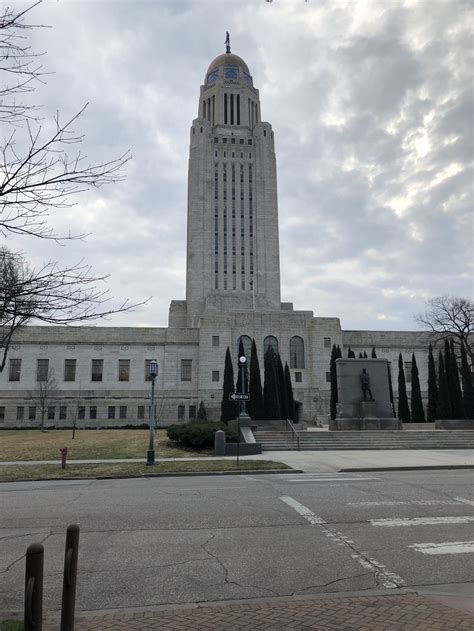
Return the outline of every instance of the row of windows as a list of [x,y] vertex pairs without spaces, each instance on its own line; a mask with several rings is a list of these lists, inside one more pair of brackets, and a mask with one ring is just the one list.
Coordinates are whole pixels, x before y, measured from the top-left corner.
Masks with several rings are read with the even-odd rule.
[[[289,352],[290,368],[297,369],[305,368],[305,363],[304,340],[299,336],[294,336],[290,338],[289,345]],[[264,356],[270,346],[276,354],[279,352],[279,346],[277,338],[274,336],[268,336],[264,338],[263,349]],[[238,347],[241,341],[242,342],[245,355],[249,360],[251,352],[252,341],[250,337],[245,334],[238,339]]]
[[[228,144],[228,142],[233,145],[237,144],[237,140],[238,140],[240,145],[245,145],[245,141],[243,137],[238,139],[234,137],[228,138],[223,136],[220,140],[221,140],[222,144]],[[246,143],[250,146],[252,146],[253,142],[253,138],[249,138]],[[214,144],[218,144],[219,143],[219,137],[214,137]]]
[[[44,382],[53,377],[52,371],[49,366],[49,359],[37,359],[36,382]],[[77,359],[64,359],[64,367],[63,380],[66,382],[76,382],[76,377]],[[104,366],[104,359],[91,359],[91,381],[95,382],[99,382],[103,381]],[[130,377],[131,359],[118,359],[118,381],[125,382],[130,381]],[[9,366],[9,381],[20,382],[22,361],[21,359],[11,358]],[[181,381],[192,381],[192,359],[181,359]],[[144,380],[149,382],[149,367],[152,360],[146,359],[144,365]]]
[[[22,421],[26,420],[33,421],[39,420],[42,411],[35,406],[16,406],[16,421]],[[97,420],[97,405],[91,405],[89,406],[74,406],[72,412],[77,418],[77,420]],[[48,406],[45,412],[45,416],[48,421],[58,420],[67,420],[68,406]],[[126,420],[132,412],[127,406],[122,405],[120,406],[108,406],[107,411],[107,419],[112,420],[117,419]],[[145,411],[150,406],[141,405],[136,406],[136,420],[145,420]],[[196,405],[189,405],[188,410],[188,419],[193,421],[196,417]],[[178,405],[177,412],[178,419],[182,420],[186,418],[185,409],[185,405]],[[5,406],[0,406],[0,421],[5,421]]]
[[[19,421],[27,420],[34,421],[40,418],[41,414],[41,410],[35,406],[17,406],[16,411],[16,420]],[[46,420],[67,420],[68,406],[47,406],[45,413]],[[92,405],[87,407],[85,406],[74,406],[73,411],[74,415],[77,415],[77,420],[85,420],[87,411],[87,418],[91,420],[97,419],[97,405]],[[127,419],[128,410],[127,406],[108,406],[107,415],[109,419],[113,419],[118,418],[123,420]],[[137,405],[137,419],[141,420],[145,419],[145,405]],[[0,406],[0,421],[5,420],[5,406]]]

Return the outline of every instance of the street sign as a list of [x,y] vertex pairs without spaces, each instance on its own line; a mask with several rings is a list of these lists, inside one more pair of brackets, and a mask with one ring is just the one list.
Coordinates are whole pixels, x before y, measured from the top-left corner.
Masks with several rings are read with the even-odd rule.
[[236,401],[249,401],[250,399],[250,395],[241,393],[243,394],[231,393],[233,394],[229,394],[229,400]]

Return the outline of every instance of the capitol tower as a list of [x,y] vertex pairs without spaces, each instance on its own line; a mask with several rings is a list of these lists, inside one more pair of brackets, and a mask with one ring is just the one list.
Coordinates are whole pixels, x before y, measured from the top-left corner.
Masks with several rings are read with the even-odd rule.
[[196,321],[209,307],[220,312],[255,310],[275,311],[281,309],[276,165],[273,132],[270,124],[262,121],[260,99],[247,64],[238,56],[230,52],[230,44],[227,44],[227,52],[216,57],[209,66],[200,90],[198,117],[193,121],[190,133],[186,293],[188,326],[193,326]]

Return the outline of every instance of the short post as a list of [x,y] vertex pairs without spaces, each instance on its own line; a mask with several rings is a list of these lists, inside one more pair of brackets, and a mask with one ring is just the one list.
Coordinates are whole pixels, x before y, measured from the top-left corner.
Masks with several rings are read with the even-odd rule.
[[149,445],[147,453],[147,465],[155,465],[155,460],[154,435],[155,419],[154,393],[155,379],[158,374],[158,364],[156,360],[150,360],[148,370],[148,374],[151,381],[151,401],[149,417]]
[[25,580],[24,620],[24,627],[25,631],[42,631],[42,615],[43,581],[44,549],[43,544],[37,543],[33,543],[27,548],[26,557]]
[[65,556],[64,563],[61,620],[60,631],[73,631],[74,627],[75,601],[79,543],[79,525],[73,524],[68,526],[66,535]]
[[61,465],[62,469],[65,469],[66,467],[66,459],[68,451],[67,447],[65,446],[59,450],[61,454]]
[[214,440],[214,456],[225,456],[226,448],[226,439],[225,432],[221,430],[215,431]]

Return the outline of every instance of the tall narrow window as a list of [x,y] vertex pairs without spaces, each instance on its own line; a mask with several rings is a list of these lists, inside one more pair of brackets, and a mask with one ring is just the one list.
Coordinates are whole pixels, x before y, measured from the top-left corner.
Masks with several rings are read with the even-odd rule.
[[36,420],[36,407],[34,406],[29,406],[28,410],[28,420],[32,421]]
[[190,359],[181,359],[181,381],[191,381],[192,379],[192,360]]
[[188,412],[189,414],[189,420],[195,420],[196,416],[196,406],[194,405],[190,405],[189,408]]
[[204,100],[203,103],[203,118],[206,118],[206,100]]
[[264,340],[264,355],[269,347],[272,347],[275,353],[278,353],[278,341],[276,337],[272,336],[266,336]]
[[74,382],[76,377],[76,359],[65,359],[64,368],[64,381],[70,382]]
[[305,368],[304,343],[303,339],[298,336],[293,336],[290,340],[290,368]]
[[145,417],[145,406],[143,405],[138,405],[137,410],[137,416],[138,420],[143,420]]
[[238,93],[236,96],[236,105],[237,113],[236,111],[237,117],[237,125],[240,125],[240,96]]
[[115,410],[116,410],[115,406],[108,406],[108,419],[111,420],[115,419]]
[[228,120],[227,111],[227,93],[224,93],[224,124],[227,124]]
[[185,406],[183,405],[178,405],[178,420],[180,420],[184,419],[185,413]]
[[119,376],[118,374],[119,381],[129,381],[130,377],[130,360],[128,359],[119,359]]
[[10,359],[9,368],[9,381],[13,382],[17,382],[20,381],[21,369],[21,359]]
[[16,420],[18,421],[22,421],[24,418],[24,406],[17,406],[17,411]]
[[119,418],[123,420],[125,420],[127,417],[127,406],[119,406]]
[[249,367],[250,363],[251,353],[252,341],[250,337],[246,335],[241,335],[238,340],[237,351],[237,355],[238,355],[240,344],[240,342],[242,342],[244,350],[244,354],[247,360],[247,364]]
[[234,123],[234,94],[230,94],[230,120],[232,126]]
[[103,377],[103,360],[101,359],[93,359],[92,361],[91,374],[91,381],[100,382],[102,381]]
[[67,418],[67,406],[60,406],[59,409],[59,419],[62,420],[66,420]]
[[324,348],[331,348],[331,337],[324,337]]
[[213,95],[212,98],[212,124],[214,127],[215,123],[215,95]]
[[49,359],[37,359],[37,367],[36,382],[43,382],[48,380],[49,366]]

